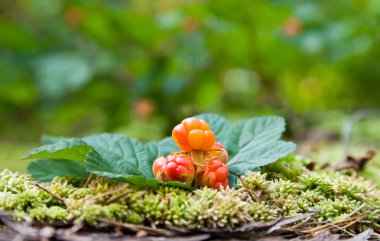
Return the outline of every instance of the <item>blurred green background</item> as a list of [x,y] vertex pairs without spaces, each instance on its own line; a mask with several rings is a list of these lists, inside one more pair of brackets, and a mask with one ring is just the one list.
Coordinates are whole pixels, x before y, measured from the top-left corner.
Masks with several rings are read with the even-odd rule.
[[[61,136],[80,136],[100,132],[118,132],[147,141],[169,135],[171,128],[183,118],[201,112],[216,112],[227,116],[232,120],[254,116],[276,114],[284,116],[288,122],[287,137],[298,143],[300,152],[325,161],[338,161],[345,158],[340,134],[343,124],[355,111],[372,108],[376,114],[380,101],[380,0],[299,1],[283,0],[261,1],[257,0],[219,1],[186,0],[106,0],[20,0],[10,1],[2,0],[0,6],[0,167],[24,171],[27,163],[19,160],[28,150],[38,144],[40,135],[44,133]],[[350,153],[362,154],[366,150],[380,148],[380,118],[374,114],[355,124],[352,132]]]

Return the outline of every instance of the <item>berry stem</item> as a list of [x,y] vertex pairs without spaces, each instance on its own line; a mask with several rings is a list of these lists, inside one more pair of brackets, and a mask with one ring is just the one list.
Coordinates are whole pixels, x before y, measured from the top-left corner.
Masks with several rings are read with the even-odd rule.
[[218,160],[221,155],[222,155],[223,151],[221,150],[208,150],[210,151],[205,151],[204,154],[204,161],[216,159]]
[[204,166],[205,164],[204,156],[204,152],[200,150],[193,150],[190,155],[191,155],[191,159],[192,159],[196,166]]
[[204,173],[206,164],[205,161],[204,156],[204,152],[200,150],[192,150],[190,154],[191,158],[193,161],[195,165],[195,177],[194,179],[195,183],[195,187],[198,187],[198,181],[199,177],[202,177]]

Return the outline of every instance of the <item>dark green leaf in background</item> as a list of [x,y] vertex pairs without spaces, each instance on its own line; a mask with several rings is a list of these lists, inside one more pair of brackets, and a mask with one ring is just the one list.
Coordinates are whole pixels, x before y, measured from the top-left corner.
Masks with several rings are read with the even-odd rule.
[[76,161],[67,160],[49,159],[40,159],[30,163],[28,167],[28,171],[32,176],[32,178],[38,181],[45,182],[51,182],[54,177],[59,176],[69,176],[81,178],[87,178],[89,174],[85,169],[84,163]]
[[55,53],[41,57],[35,62],[37,75],[37,81],[41,94],[52,99],[61,97],[68,93],[75,92],[82,88],[91,78],[93,74],[93,71],[87,60],[75,53]]

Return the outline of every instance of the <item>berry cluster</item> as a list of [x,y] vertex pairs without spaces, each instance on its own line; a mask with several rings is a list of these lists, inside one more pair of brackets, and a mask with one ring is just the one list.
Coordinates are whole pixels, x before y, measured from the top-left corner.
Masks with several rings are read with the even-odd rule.
[[172,136],[179,148],[182,152],[172,154],[166,157],[160,157],[154,161],[153,168],[153,172],[158,181],[177,181],[192,184],[196,187],[209,187],[217,189],[228,186],[228,175],[229,171],[226,165],[228,158],[228,153],[225,148],[221,143],[215,141],[215,135],[206,121],[192,117],[185,119],[173,129]]

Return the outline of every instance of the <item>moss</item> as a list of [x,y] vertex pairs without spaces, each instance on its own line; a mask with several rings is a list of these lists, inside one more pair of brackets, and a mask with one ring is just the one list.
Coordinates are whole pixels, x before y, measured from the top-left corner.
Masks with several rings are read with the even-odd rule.
[[227,188],[219,191],[214,189],[205,188],[196,190],[190,199],[190,205],[188,208],[188,218],[192,221],[190,226],[200,228],[200,227],[215,228],[232,228],[240,226],[252,220],[252,218],[249,214],[250,203],[243,201],[240,197],[240,191],[238,190]]
[[326,174],[322,174],[317,172],[309,172],[307,173],[302,175],[299,179],[299,183],[300,183],[303,190],[314,190],[322,195],[327,198],[330,198],[334,196],[335,192],[333,184],[334,184]]
[[267,180],[267,175],[266,173],[262,174],[255,172],[247,171],[245,176],[242,177],[242,179],[245,185],[243,185],[243,183],[239,181],[238,183],[238,187],[240,188],[244,188],[246,187],[251,190],[265,190],[269,188],[271,184],[271,182]]
[[167,208],[169,200],[169,199],[164,196],[160,195],[156,195],[152,193],[148,193],[150,194],[144,195],[142,199],[136,199],[136,201],[132,203],[131,204],[131,208],[137,212],[143,214],[144,218],[147,221],[152,225],[154,226],[160,224],[162,224],[164,220],[164,212]]
[[320,221],[327,221],[325,220],[334,221],[339,220],[349,213],[353,211],[361,205],[363,203],[359,202],[350,200],[348,198],[344,197],[345,198],[337,199],[333,200],[329,199],[321,202],[316,205],[316,209],[322,211],[318,214],[317,214],[315,218],[316,218]]
[[[380,193],[370,182],[355,176],[348,176],[338,172],[322,171],[307,171],[303,166],[302,161],[294,159],[288,163],[285,169],[279,169],[279,174],[247,172],[242,178],[244,184],[239,181],[237,189],[224,189],[218,190],[206,188],[188,191],[177,188],[163,186],[156,190],[143,190],[102,178],[93,181],[87,188],[83,188],[84,180],[79,180],[66,177],[62,178],[55,178],[53,182],[43,185],[49,190],[65,200],[64,204],[33,184],[30,176],[11,172],[6,170],[0,173],[0,209],[15,211],[14,217],[21,220],[32,219],[42,221],[62,221],[69,220],[74,218],[76,222],[85,221],[92,225],[98,225],[98,218],[104,218],[120,222],[147,224],[153,226],[162,226],[171,225],[188,228],[223,228],[231,230],[253,221],[269,221],[282,216],[293,216],[313,210],[320,210],[319,214],[313,217],[314,221],[339,220],[363,204],[366,206],[358,214],[371,211],[366,220],[376,227],[380,218]],[[295,173],[301,174],[296,178]],[[363,229],[358,225],[357,230]],[[110,194],[104,196],[105,191]]]
[[[287,167],[282,169],[276,166],[279,172],[275,175],[273,173],[263,174],[248,172],[242,179],[245,185],[240,182],[239,187],[247,194],[241,196],[246,197],[253,191],[261,200],[273,210],[276,210],[278,215],[291,216],[310,211],[311,210],[321,210],[320,214],[316,215],[314,218],[321,221],[332,220],[337,220],[341,218],[357,208],[364,203],[372,208],[371,213],[366,219],[372,221],[372,225],[376,225],[379,219],[379,203],[380,194],[373,184],[359,177],[353,176],[348,176],[338,172],[324,171],[308,171],[303,168],[299,172],[290,170],[299,168],[299,163],[295,165],[293,160]],[[292,176],[289,180],[289,173],[303,173],[298,177]],[[370,209],[362,209],[359,213],[367,212]],[[274,176],[278,176],[283,178],[275,178]],[[248,187],[247,191],[244,187]],[[280,172],[285,172],[285,175]]]
[[267,176],[271,179],[277,178],[278,179],[283,179],[287,180],[296,181],[298,177],[305,173],[309,171],[306,167],[311,161],[303,157],[294,155],[293,154],[286,157],[282,158],[275,162],[270,164],[263,167],[262,166],[262,171],[263,173],[267,173]]
[[79,200],[77,199],[82,199],[86,197],[89,198],[90,196],[94,196],[93,191],[87,188],[80,188],[75,190],[71,193],[70,194],[68,197],[70,199]]
[[14,173],[6,169],[0,173],[0,192],[18,194],[16,193],[21,193],[27,191],[25,190],[29,190],[29,186],[30,186],[32,181],[30,176],[25,175],[21,175],[16,172]]
[[57,184],[66,185],[70,185],[74,187],[75,188],[83,187],[86,181],[85,179],[81,178],[66,176],[62,177],[55,177],[52,181],[52,183]]
[[44,207],[40,207],[31,209],[28,213],[31,218],[40,221],[66,221],[67,219],[68,214],[67,210],[61,207],[55,206],[48,208]]
[[75,222],[85,221],[91,225],[96,226],[98,225],[98,219],[103,218],[112,220],[117,221],[126,221],[128,214],[128,208],[122,205],[116,204],[104,205],[96,204],[82,200],[78,200],[80,201],[73,202],[69,205],[68,205],[67,209],[69,213],[69,218],[75,218]]
[[249,207],[248,214],[252,217],[254,221],[259,222],[264,222],[271,221],[278,217],[279,214],[278,214],[277,210],[272,209],[272,207],[266,203],[264,202],[252,202]]

